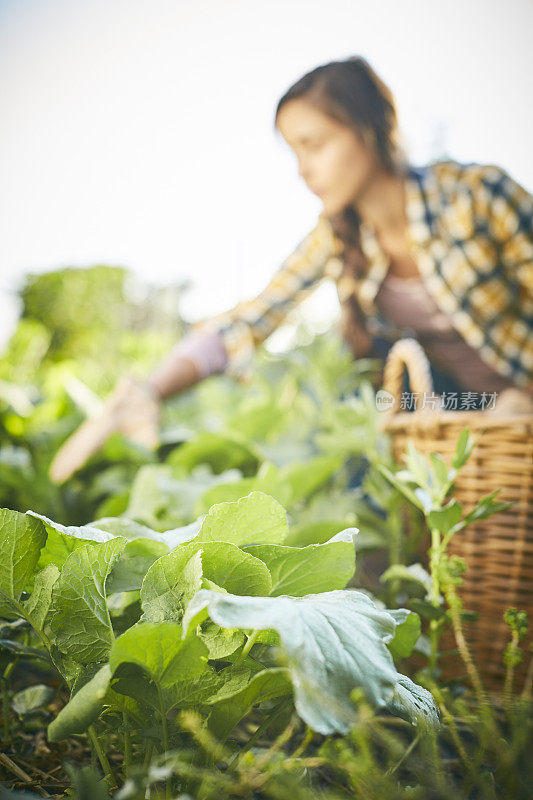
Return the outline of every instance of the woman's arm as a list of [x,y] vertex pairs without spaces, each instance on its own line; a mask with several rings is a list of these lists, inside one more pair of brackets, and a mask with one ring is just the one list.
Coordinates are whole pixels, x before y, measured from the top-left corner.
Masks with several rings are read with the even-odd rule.
[[321,215],[315,227],[298,245],[279,268],[263,291],[253,299],[238,303],[233,309],[192,326],[192,331],[209,331],[218,333],[223,341],[228,360],[225,371],[235,377],[242,377],[246,373],[256,347],[264,341],[283,321],[292,309],[316,289],[318,284],[327,274],[327,263],[338,256],[342,245],[335,236],[328,220]]
[[197,332],[188,335],[176,345],[164,361],[153,372],[148,381],[158,399],[162,400],[177,394],[211,374],[224,371],[228,361],[227,355],[222,338],[219,334],[213,331]]
[[144,383],[123,377],[108,398],[99,414],[88,419],[63,445],[55,456],[50,469],[51,479],[58,483],[64,481],[83,465],[89,457],[99,450],[113,432],[120,432],[135,441],[151,447],[156,445],[158,437],[159,408],[161,401],[191,387],[209,374],[225,371],[236,377],[243,377],[251,360],[255,347],[270,335],[294,306],[315,289],[318,283],[325,275],[326,263],[334,256],[339,245],[328,221],[320,217],[317,225],[283,263],[265,289],[256,298],[238,304],[229,311],[194,325],[190,334],[178,344]]
[[238,304],[232,309],[217,316],[193,325],[192,330],[171,352],[167,358],[158,366],[149,379],[149,383],[159,399],[165,399],[188,388],[209,375],[225,371],[235,375],[241,374],[251,353],[257,345],[266,339],[294,307],[316,288],[316,284],[325,274],[325,266],[338,247],[329,223],[320,217],[317,225],[299,244],[295,250],[283,263],[264,290],[255,298]]

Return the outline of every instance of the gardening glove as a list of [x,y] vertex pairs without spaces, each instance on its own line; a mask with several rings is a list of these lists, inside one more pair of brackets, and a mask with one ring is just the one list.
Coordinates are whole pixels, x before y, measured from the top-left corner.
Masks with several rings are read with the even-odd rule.
[[149,448],[155,448],[158,443],[158,437],[160,409],[160,402],[155,393],[148,383],[138,381],[128,376],[121,379],[98,412],[89,418],[69,437],[56,454],[50,466],[49,474],[52,481],[56,483],[62,483],[83,466],[88,459],[102,447],[112,433],[119,432],[132,441]]

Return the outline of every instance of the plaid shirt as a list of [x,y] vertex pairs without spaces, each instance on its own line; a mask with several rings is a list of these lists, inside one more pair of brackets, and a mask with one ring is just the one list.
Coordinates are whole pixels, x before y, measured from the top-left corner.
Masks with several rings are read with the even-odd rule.
[[[500,167],[444,161],[421,167],[408,166],[405,179],[407,220],[411,251],[428,291],[462,337],[494,370],[520,386],[533,385],[533,197]],[[376,294],[389,266],[389,259],[380,248],[372,228],[361,222],[361,247],[368,265],[366,273],[359,281],[344,275],[341,258],[342,246],[326,217],[321,214],[315,227],[281,265],[267,286],[257,297],[239,303],[231,310],[196,324],[193,329],[217,331],[222,337],[228,356],[227,372],[236,376],[246,375],[255,347],[267,338],[297,304],[314,291],[323,279],[334,279],[341,303],[354,294],[364,314],[366,329],[370,335],[405,336],[381,316],[375,302]]]

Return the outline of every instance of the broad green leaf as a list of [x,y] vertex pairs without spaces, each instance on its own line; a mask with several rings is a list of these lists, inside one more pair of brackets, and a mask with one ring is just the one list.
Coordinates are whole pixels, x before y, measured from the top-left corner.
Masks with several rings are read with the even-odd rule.
[[211,507],[204,520],[198,537],[198,541],[209,541],[228,542],[238,545],[247,545],[252,543],[271,544],[281,544],[285,539],[288,533],[288,525],[285,509],[272,497],[261,492],[255,491],[234,502],[220,503]]
[[27,514],[42,521],[48,535],[45,545],[41,553],[38,565],[41,569],[52,563],[61,570],[68,556],[77,549],[91,543],[101,543],[112,540],[113,536],[105,531],[89,526],[64,526],[51,520],[44,516],[28,510]]
[[198,519],[187,525],[161,532],[158,539],[168,546],[170,551],[180,545],[196,539],[203,522],[204,516],[200,516]]
[[50,608],[53,588],[59,577],[59,570],[55,565],[50,564],[38,573],[35,578],[33,589],[30,596],[22,605],[22,613],[24,616],[36,630],[42,631],[48,613]]
[[141,589],[141,602],[144,614],[144,619],[153,622],[159,622],[168,621],[181,623],[186,606],[202,585],[202,552],[198,547],[192,551],[184,545],[157,560],[148,571],[143,581]]
[[252,706],[265,700],[291,695],[292,691],[291,677],[289,671],[284,668],[271,668],[262,671],[253,676],[244,688],[230,696],[215,703],[208,720],[208,728],[219,741],[224,741],[235,726],[249,711]]
[[[196,540],[177,547],[172,551],[155,562],[146,575],[141,592],[142,603],[169,591],[180,591],[181,573],[187,563],[196,553],[201,552],[201,561],[203,578],[215,584],[221,589],[237,594],[264,595],[268,594],[272,585],[269,570],[260,559],[228,542],[202,541]],[[173,616],[173,621],[179,621]]]
[[272,576],[271,597],[285,594],[300,596],[313,592],[315,594],[344,588],[355,572],[355,554],[354,541],[358,528],[351,528],[340,532],[326,543],[299,548],[282,545],[253,545],[245,549],[266,564]]
[[60,575],[52,590],[52,603],[50,613],[50,626],[55,637],[55,645],[68,657],[81,664],[106,660],[114,637],[107,607],[105,586],[107,578],[127,541],[122,538],[116,538],[101,544],[85,545],[71,553],[66,560]]
[[[228,542],[201,542],[194,540],[177,548],[156,561],[147,573],[141,589],[141,597],[145,618],[155,622],[166,620],[181,622],[187,604],[201,587],[203,578],[223,589],[236,594],[265,595],[269,593],[271,586],[271,577],[268,569],[262,561]],[[215,643],[213,641],[209,653],[213,657]],[[197,567],[192,569],[192,559],[196,559]]]
[[61,570],[69,555],[76,550],[89,544],[93,544],[92,540],[80,538],[65,534],[48,527],[49,532],[46,545],[42,550],[38,564],[38,569],[43,569],[47,566],[52,565]]
[[204,672],[197,677],[187,680],[181,680],[162,690],[164,706],[167,710],[171,710],[175,708],[193,708],[197,710],[200,708],[206,708],[212,696],[224,686],[224,679],[221,674],[211,667],[209,665]]
[[229,699],[247,687],[252,677],[265,669],[263,665],[257,662],[252,662],[252,664],[248,663],[237,666],[231,664],[219,671],[218,674],[222,679],[220,687],[206,701],[210,706],[215,704]]
[[265,630],[274,629],[279,633],[294,687],[296,711],[313,729],[321,733],[347,732],[355,719],[355,710],[350,701],[350,691],[360,685],[373,706],[384,706],[391,700],[397,680],[397,674],[387,645],[393,638],[396,625],[394,618],[387,612],[377,608],[369,597],[357,591],[341,590],[295,598],[291,597],[252,598],[201,590],[188,606],[183,623],[185,632],[190,622],[195,624],[200,612],[206,608],[211,619],[222,627]]
[[428,516],[428,521],[431,528],[435,528],[443,535],[448,534],[451,529],[460,522],[462,515],[463,507],[453,498],[447,505],[439,509],[431,511]]
[[115,641],[109,659],[112,672],[123,662],[136,664],[148,673],[152,679],[164,687],[171,686],[174,682],[190,679],[199,675],[205,670],[207,662],[207,648],[194,634],[182,639],[182,627],[172,622],[155,623],[141,622],[133,626]]
[[87,527],[96,528],[109,533],[115,536],[125,537],[128,541],[139,539],[155,539],[159,541],[160,533],[134,520],[123,517],[113,517],[109,516],[98,519],[90,523]]
[[92,680],[102,667],[102,664],[92,662],[86,665],[80,666],[77,675],[70,685],[71,697],[77,693],[81,688]]
[[112,538],[112,535],[103,530],[88,525],[80,526],[64,526],[42,515],[32,511],[28,511],[27,514],[39,519],[42,521],[49,535],[55,531],[77,539],[81,539],[85,542],[91,541],[99,543],[108,541]]
[[209,666],[199,675],[191,678],[178,681],[166,687],[162,687],[149,676],[148,672],[136,664],[124,662],[117,667],[114,674],[112,693],[109,698],[115,704],[120,705],[119,697],[134,703],[142,709],[141,713],[146,720],[146,708],[152,709],[162,714],[166,714],[174,708],[203,708],[207,703],[209,699],[223,685],[223,680],[214,668]]
[[53,689],[43,684],[37,684],[24,689],[16,693],[12,699],[12,705],[17,714],[22,715],[26,714],[37,709],[48,705],[54,697],[55,693]]
[[438,709],[430,692],[415,683],[405,675],[398,674],[398,679],[392,699],[387,706],[390,712],[416,725],[438,728],[440,724]]
[[86,732],[89,726],[95,722],[102,710],[107,691],[109,687],[111,678],[111,670],[109,664],[105,664],[98,671],[91,680],[86,683],[71,697],[69,702],[60,712],[48,727],[48,741],[53,742],[58,742],[73,734],[81,734]]
[[[230,657],[244,644],[245,635],[240,629],[228,629],[222,628],[210,620],[206,615],[201,623],[198,620],[198,634],[208,648],[210,659],[224,659]],[[224,593],[228,593],[225,589],[204,577],[202,581],[202,588]]]
[[210,580],[230,593],[256,596],[269,594],[272,584],[271,576],[267,567],[259,557],[252,553],[245,552],[235,545],[228,542],[207,541],[183,545],[187,548],[200,547],[202,552],[203,575]]
[[156,541],[166,545],[168,549],[173,549],[178,545],[192,540],[196,537],[201,527],[203,517],[185,526],[164,531],[154,530],[131,519],[123,517],[107,517],[95,521],[92,526],[100,528],[116,536],[122,536],[129,540],[147,539]]
[[33,575],[39,559],[40,552],[46,541],[46,532],[42,523],[30,516],[6,509],[0,509],[0,616],[8,614],[12,615],[14,609],[20,598],[22,591],[26,589]]
[[394,659],[407,658],[411,653],[421,633],[421,625],[419,616],[415,613],[406,609],[388,610],[397,623],[393,639],[388,643],[388,647]]
[[244,642],[244,634],[241,630],[235,629],[227,629],[221,628],[210,620],[206,620],[201,627],[199,635],[201,639],[208,648],[210,659],[222,659],[234,653]]
[[144,728],[146,724],[146,710],[134,697],[119,693],[110,687],[107,692],[104,702],[104,706],[109,706],[114,711],[126,712],[129,720],[140,728]]
[[157,559],[168,553],[168,546],[158,541],[142,538],[127,542],[109,577],[107,585],[107,593],[126,592],[139,590],[147,571]]

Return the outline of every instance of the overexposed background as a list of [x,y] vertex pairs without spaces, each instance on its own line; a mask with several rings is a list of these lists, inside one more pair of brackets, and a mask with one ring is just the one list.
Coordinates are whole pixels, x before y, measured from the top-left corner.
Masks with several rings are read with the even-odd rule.
[[[63,266],[127,265],[144,280],[165,284],[191,279],[192,286],[183,299],[182,312],[190,322],[219,312],[261,291],[281,262],[313,226],[321,205],[298,177],[295,159],[272,125],[277,99],[299,76],[320,63],[357,54],[365,56],[396,95],[401,125],[412,163],[419,164],[440,157],[499,164],[528,189],[533,187],[531,144],[533,109],[531,98],[533,3],[529,0],[373,0],[69,0],[0,0],[0,343],[7,339],[18,313],[14,293],[26,271],[39,272]],[[326,283],[305,305],[304,312],[315,320],[317,328],[329,324],[338,312],[334,287]]]

